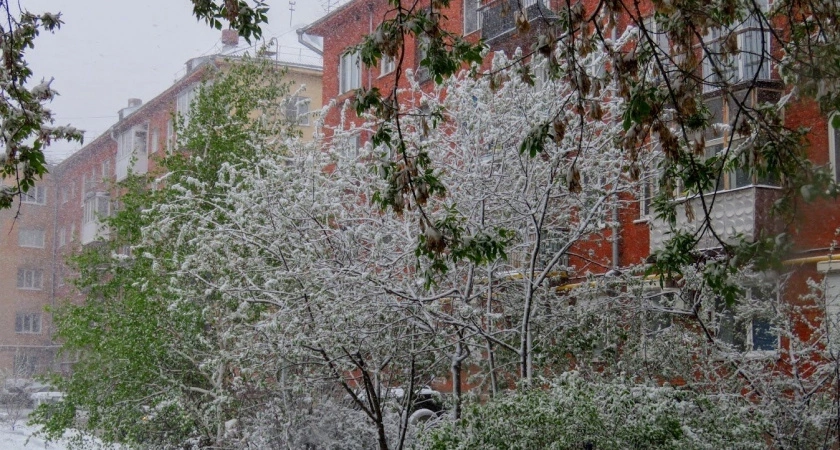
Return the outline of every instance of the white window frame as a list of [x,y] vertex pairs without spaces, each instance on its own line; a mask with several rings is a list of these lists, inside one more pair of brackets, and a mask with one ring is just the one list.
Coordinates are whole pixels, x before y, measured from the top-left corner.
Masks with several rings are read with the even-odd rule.
[[362,71],[361,56],[359,52],[348,50],[341,54],[339,58],[339,95],[362,87]]
[[42,330],[41,315],[40,313],[16,313],[15,320],[15,334],[41,334]]
[[21,290],[43,290],[43,271],[36,269],[18,268],[17,277],[17,288]]
[[31,186],[27,192],[21,192],[21,203],[25,204],[36,205],[46,205],[46,187],[42,186]]
[[[482,26],[481,20],[482,16],[480,12],[480,0],[464,0],[463,13],[464,17],[463,24],[463,35],[465,36],[481,30]],[[472,5],[472,9],[471,7],[467,5]]]
[[170,118],[167,122],[166,150],[167,154],[171,154],[175,144],[175,138],[176,140],[175,134],[174,119]]
[[301,126],[306,126],[310,125],[309,109],[310,103],[310,98],[301,96],[292,96],[286,101],[285,110],[286,118],[292,123]]
[[395,58],[393,58],[387,55],[383,54],[380,60],[380,77],[387,75],[391,73],[395,70],[396,64]]
[[157,153],[159,149],[159,129],[154,129],[151,133],[147,147],[148,149],[148,155],[152,155]]
[[43,249],[45,246],[45,230],[36,228],[19,228],[18,233],[18,243],[19,247],[30,248],[39,248]]
[[[730,152],[734,152],[740,144],[741,139],[736,136],[732,138],[726,137],[711,139],[706,141],[705,156],[707,158],[726,152],[728,147]],[[755,181],[750,176],[750,180],[745,184],[738,184],[738,171],[725,171],[721,173],[720,184],[715,191],[719,192],[737,189],[755,185]],[[721,146],[720,151],[711,154],[710,150],[716,146]]]
[[[722,70],[720,74],[726,78],[727,84],[735,84],[752,80],[754,77],[759,80],[769,80],[771,76],[770,57],[770,32],[765,22],[763,35],[760,26],[755,16],[751,15],[730,31],[737,37],[738,54],[728,56],[722,60],[719,55],[712,55],[711,52],[717,53],[721,52],[722,42],[731,32],[722,34],[720,29],[712,28],[704,39],[705,46],[711,51],[705,52],[702,60],[703,92],[710,92],[720,89],[721,77],[713,71],[712,57],[716,58],[716,61]],[[763,1],[761,5],[763,11],[767,12],[767,2]],[[756,64],[747,64],[751,58],[755,60]],[[750,74],[749,66],[756,66]],[[763,49],[757,48],[763,44]]]
[[829,260],[817,264],[817,271],[824,274],[823,284],[825,315],[823,322],[828,343],[827,348],[835,355],[840,354],[840,261],[836,260]]
[[[718,317],[715,329],[715,339],[732,347],[736,351],[742,352],[748,356],[760,356],[777,353],[781,346],[781,335],[777,331],[775,334],[775,343],[773,349],[755,349],[755,344],[756,320],[753,318],[738,322],[731,310],[719,310],[716,306],[715,313]],[[724,323],[723,320],[730,320],[731,332],[733,335],[742,331],[744,335],[743,350],[739,349],[734,339],[731,343],[723,338],[721,327]],[[774,298],[762,299],[765,301],[778,301],[778,286],[773,291]],[[747,289],[747,301],[752,300],[753,293],[753,289]]]
[[83,214],[83,224],[95,222],[100,222],[102,217],[108,217],[110,214],[110,199],[108,193],[96,193],[85,200]]
[[186,129],[190,120],[190,112],[193,104],[198,94],[198,84],[194,83],[178,93],[176,99],[176,114],[183,118],[183,125]]
[[[136,155],[146,155],[148,146],[148,124],[137,125],[126,130],[118,136],[118,144],[117,159],[120,160],[130,158]],[[139,136],[143,138],[138,139]]]
[[840,114],[836,113],[829,117],[828,124],[828,140],[829,144],[828,146],[830,166],[833,179],[836,183],[840,183],[840,128],[836,128],[832,123],[835,117],[840,117]]

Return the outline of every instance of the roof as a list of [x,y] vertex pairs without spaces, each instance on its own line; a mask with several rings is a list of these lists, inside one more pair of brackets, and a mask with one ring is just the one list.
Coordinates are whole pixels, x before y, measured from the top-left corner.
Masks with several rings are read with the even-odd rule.
[[319,19],[303,28],[299,30],[304,33],[320,36],[326,31],[331,31],[333,30],[320,29],[326,24],[334,20],[345,12],[355,7],[359,7],[363,4],[363,0],[349,0],[349,1],[323,16]]

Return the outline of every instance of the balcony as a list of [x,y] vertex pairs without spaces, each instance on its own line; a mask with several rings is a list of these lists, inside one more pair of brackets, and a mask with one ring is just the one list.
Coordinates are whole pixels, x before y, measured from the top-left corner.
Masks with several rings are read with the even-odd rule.
[[86,245],[97,240],[103,240],[109,238],[109,229],[102,219],[110,215],[110,198],[108,194],[104,192],[88,193],[85,198],[81,234],[81,244]]
[[[710,214],[711,225],[716,234],[725,241],[733,240],[737,234],[751,240],[766,232],[776,231],[776,224],[770,213],[773,204],[782,192],[777,187],[761,185],[750,185],[743,187],[704,195],[706,206],[711,209]],[[684,231],[696,231],[703,225],[703,209],[699,196],[678,200],[676,227]],[[650,253],[663,249],[669,235],[669,226],[662,220],[652,219],[650,223]],[[710,231],[705,229],[696,246],[699,250],[721,247]],[[685,213],[684,201],[689,201],[695,216],[693,221],[688,220]]]
[[539,17],[552,17],[555,15],[545,6],[545,0],[499,0],[482,7],[480,11],[481,37],[486,41],[490,41],[507,34],[515,29],[516,23],[515,19],[516,15],[520,10],[520,2],[530,22]]

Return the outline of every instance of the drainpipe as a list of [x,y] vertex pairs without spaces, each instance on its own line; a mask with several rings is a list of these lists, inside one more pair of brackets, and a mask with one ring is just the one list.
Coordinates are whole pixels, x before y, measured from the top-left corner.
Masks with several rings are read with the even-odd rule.
[[613,223],[612,227],[612,269],[618,270],[619,266],[619,231],[620,227],[619,222],[618,205],[615,201],[612,206],[612,219]]
[[[368,34],[371,35],[373,34],[373,6],[372,2],[367,4],[369,11],[369,30]],[[372,86],[372,81],[371,68],[367,68],[368,79],[368,83],[367,87],[369,90]]]
[[303,37],[307,36],[304,29],[297,29],[296,32],[298,36],[298,43],[311,50],[321,56],[323,56],[323,49],[319,48],[308,41]]

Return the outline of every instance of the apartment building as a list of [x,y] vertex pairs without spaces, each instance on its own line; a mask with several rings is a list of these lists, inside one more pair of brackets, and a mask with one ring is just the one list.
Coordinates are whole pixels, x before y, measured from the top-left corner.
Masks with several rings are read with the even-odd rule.
[[[0,264],[9,276],[0,278],[0,316],[5,321],[0,331],[0,373],[24,379],[49,370],[65,371],[70,369],[68,356],[56,359],[58,344],[53,340],[51,316],[47,308],[65,301],[84,302],[84,297],[66,281],[73,274],[64,261],[83,246],[95,245],[108,237],[109,231],[102,219],[110,215],[119,200],[113,184],[124,179],[131,173],[141,174],[157,170],[157,160],[173,149],[175,113],[188,118],[190,103],[195,98],[199,85],[215,72],[233,64],[247,52],[254,53],[255,48],[238,48],[239,37],[233,30],[224,30],[222,38],[224,48],[220,54],[198,57],[187,61],[184,74],[167,89],[145,103],[138,99],[129,99],[126,106],[118,111],[118,121],[105,132],[59,164],[50,167],[49,173],[10,210],[0,210]],[[286,70],[284,80],[288,82],[291,96],[282,114],[297,121],[303,140],[312,140],[316,122],[311,114],[321,108],[321,71],[319,59],[302,57],[275,47],[263,57],[273,59],[278,69]]]
[[0,315],[4,322],[0,330],[0,376],[7,378],[26,378],[49,366],[57,350],[51,338],[51,322],[45,308],[54,304],[56,269],[54,265],[56,247],[55,224],[58,201],[55,176],[47,175],[8,209],[0,211],[0,266],[6,275],[0,278]]
[[[828,199],[797,203],[793,223],[781,223],[770,211],[783,192],[774,181],[732,172],[721,175],[716,192],[704,197],[714,201],[710,214],[711,229],[725,241],[741,235],[752,241],[769,233],[786,232],[794,244],[783,263],[785,273],[774,272],[767,277],[786,280],[783,291],[778,294],[784,301],[798,303],[809,288],[808,281],[825,282],[828,313],[840,313],[840,253],[836,248],[840,223],[840,200]],[[760,55],[779,54],[769,30],[748,19],[734,34],[738,51],[728,60],[726,73],[715,71],[710,57],[703,60],[700,75],[709,83],[704,89],[705,102],[720,127],[710,127],[706,138],[705,156],[714,155],[739,138],[734,129],[739,107],[728,99],[741,95],[747,105],[777,100],[791,89],[781,81],[776,66]],[[349,101],[357,88],[376,88],[388,93],[394,84],[394,62],[384,57],[377,68],[361,65],[359,53],[349,50],[393,14],[386,0],[353,0],[297,32],[302,39],[319,41],[324,63],[323,103]],[[495,51],[504,51],[510,56],[517,47],[530,49],[535,37],[558,19],[557,11],[567,4],[548,0],[453,0],[449,7],[440,11],[443,28],[475,42],[481,37],[490,48],[485,64]],[[596,275],[646,262],[658,250],[663,248],[669,229],[664,222],[655,218],[650,205],[650,188],[645,188],[632,198],[623,198],[625,206],[616,211],[614,223],[596,240],[579,242],[572,253],[589,255],[587,262],[570,255],[568,264]],[[836,181],[840,181],[840,132],[811,100],[796,100],[784,113],[785,125],[792,129],[808,127],[806,155],[815,166],[829,167]],[[775,350],[786,345],[784,337],[766,335],[766,326],[753,323],[740,347],[745,351]],[[415,70],[421,83],[431,82],[419,64],[423,52],[414,38],[409,36],[402,59],[403,68]],[[647,24],[656,44],[665,49],[669,49],[668,36],[656,30],[651,3],[641,2],[633,19]],[[680,229],[699,230],[699,220],[686,216],[686,210],[703,211],[700,197],[680,199],[694,208],[679,208],[677,223]],[[713,253],[719,245],[709,230],[700,237],[696,249]],[[806,321],[796,325],[797,333],[807,337],[810,328],[825,320],[810,311]],[[525,11],[530,27],[517,27],[515,21],[519,11]],[[334,109],[325,118],[326,125],[338,125],[339,113]],[[716,77],[727,77],[730,92],[716,88]],[[722,45],[721,37],[713,34],[707,37],[709,46]],[[626,26],[630,23],[626,10],[618,20]],[[572,286],[575,282],[574,276],[565,282]]]

